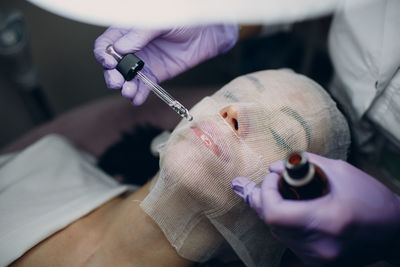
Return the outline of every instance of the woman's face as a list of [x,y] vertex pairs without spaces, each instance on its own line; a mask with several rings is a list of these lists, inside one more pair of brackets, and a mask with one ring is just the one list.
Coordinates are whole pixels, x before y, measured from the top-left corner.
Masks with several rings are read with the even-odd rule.
[[325,130],[330,127],[328,118],[321,95],[309,80],[293,73],[285,71],[265,71],[240,77],[223,87],[213,95],[200,101],[190,112],[194,117],[192,122],[182,121],[175,129],[161,155],[161,176],[173,184],[181,186],[192,198],[196,199],[204,211],[212,213],[224,212],[237,203],[238,199],[232,192],[230,188],[230,181],[237,176],[243,176],[248,177],[257,183],[261,182],[268,171],[269,163],[285,158],[291,151],[312,151],[318,153],[323,146]]

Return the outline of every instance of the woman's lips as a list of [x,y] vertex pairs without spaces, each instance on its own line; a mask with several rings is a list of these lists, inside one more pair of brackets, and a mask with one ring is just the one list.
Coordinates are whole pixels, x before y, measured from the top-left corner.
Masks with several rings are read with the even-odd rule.
[[191,128],[192,130],[199,139],[201,140],[205,147],[212,151],[217,157],[219,157],[221,156],[221,152],[219,148],[215,143],[213,139],[206,133],[201,129],[197,127],[193,126]]

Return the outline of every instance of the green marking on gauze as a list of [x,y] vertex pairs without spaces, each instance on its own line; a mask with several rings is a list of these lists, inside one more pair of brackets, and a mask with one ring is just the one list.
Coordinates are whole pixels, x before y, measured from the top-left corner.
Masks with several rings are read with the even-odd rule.
[[235,102],[239,102],[239,99],[231,92],[227,90],[224,90],[223,93],[224,97],[225,97]]
[[288,116],[292,117],[297,121],[298,121],[303,128],[305,132],[307,140],[307,150],[311,149],[310,148],[311,140],[311,131],[310,127],[305,119],[299,114],[296,111],[289,107],[286,106],[281,108],[281,111],[288,115]]
[[278,145],[280,147],[287,150],[292,151],[294,150],[290,147],[290,145],[286,143],[286,141],[276,132],[274,130],[270,128],[270,132],[272,133],[273,137]]
[[252,82],[252,83],[255,87],[258,92],[262,92],[266,89],[265,88],[262,83],[258,80],[259,79],[255,77],[250,75],[245,75],[247,76],[243,76],[246,78]]

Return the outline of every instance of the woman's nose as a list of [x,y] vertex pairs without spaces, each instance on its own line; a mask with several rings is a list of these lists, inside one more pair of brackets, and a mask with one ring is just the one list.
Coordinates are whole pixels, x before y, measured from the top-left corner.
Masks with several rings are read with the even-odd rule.
[[220,113],[220,114],[225,121],[229,124],[236,133],[237,134],[239,135],[239,130],[238,112],[239,108],[237,106],[233,105],[229,105],[221,110]]

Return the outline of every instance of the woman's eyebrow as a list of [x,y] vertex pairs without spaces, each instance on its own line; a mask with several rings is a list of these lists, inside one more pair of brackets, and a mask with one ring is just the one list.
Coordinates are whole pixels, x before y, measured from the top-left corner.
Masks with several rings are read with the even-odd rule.
[[252,83],[255,87],[255,88],[258,92],[262,92],[265,91],[265,86],[264,88],[263,84],[258,80],[259,79],[251,75],[245,75],[244,77],[248,79],[248,80],[252,82]]

